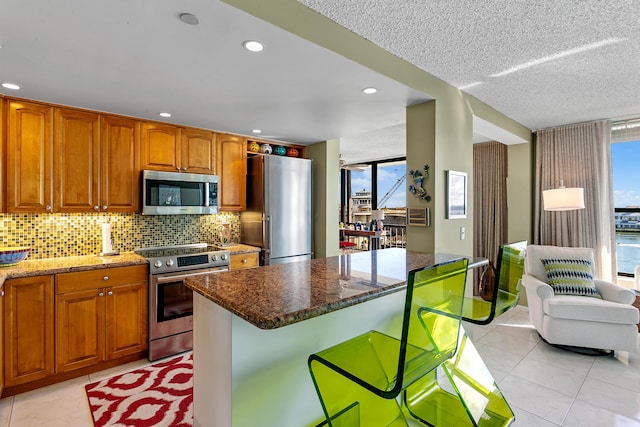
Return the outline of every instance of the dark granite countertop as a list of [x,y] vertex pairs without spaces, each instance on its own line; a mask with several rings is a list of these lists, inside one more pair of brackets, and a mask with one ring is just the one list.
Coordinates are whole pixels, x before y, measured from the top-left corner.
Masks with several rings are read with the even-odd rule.
[[15,265],[0,268],[0,284],[4,283],[5,279],[10,278],[27,277],[31,276],[55,274],[69,272],[93,270],[103,268],[109,268],[148,264],[147,259],[132,252],[127,252],[119,255],[109,256],[103,256],[93,255],[55,258],[26,260]]
[[[272,265],[252,269],[234,270],[228,272],[189,277],[185,281],[186,286],[227,310],[261,329],[275,329],[389,294],[404,289],[408,271],[463,257],[449,254],[429,254],[392,248],[309,260],[286,264]],[[470,269],[487,263],[487,259],[475,258],[470,260]]]

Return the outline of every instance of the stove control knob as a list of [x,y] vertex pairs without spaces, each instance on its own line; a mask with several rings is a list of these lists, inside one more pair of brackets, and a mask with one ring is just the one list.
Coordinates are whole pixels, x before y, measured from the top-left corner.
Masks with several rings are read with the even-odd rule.
[[154,267],[157,268],[163,267],[162,266],[162,262],[160,260],[156,260],[154,263]]
[[215,261],[213,262],[217,261],[217,255],[215,254],[214,253],[211,257],[211,261]]
[[227,255],[226,254],[222,254],[221,257],[222,260],[226,260],[227,259]]
[[170,259],[166,261],[166,265],[169,267],[173,266],[174,265],[174,261],[171,259]]

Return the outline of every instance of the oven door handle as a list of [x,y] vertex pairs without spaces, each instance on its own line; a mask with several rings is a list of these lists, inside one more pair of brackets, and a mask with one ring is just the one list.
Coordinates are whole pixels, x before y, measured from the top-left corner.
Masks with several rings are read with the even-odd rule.
[[188,277],[217,273],[226,272],[230,270],[225,267],[211,269],[199,270],[194,272],[184,273],[169,273],[157,275],[152,276],[157,284],[161,284],[183,280]]

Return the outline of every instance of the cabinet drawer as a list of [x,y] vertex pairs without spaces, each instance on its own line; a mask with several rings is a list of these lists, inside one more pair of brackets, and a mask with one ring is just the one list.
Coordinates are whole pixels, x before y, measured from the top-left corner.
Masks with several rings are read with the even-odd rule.
[[137,265],[135,266],[119,267],[69,273],[56,274],[56,294],[74,291],[93,289],[146,281],[148,280],[147,265]]
[[257,267],[259,264],[259,258],[258,253],[246,253],[242,254],[232,254],[230,258],[230,269],[233,270],[246,268]]

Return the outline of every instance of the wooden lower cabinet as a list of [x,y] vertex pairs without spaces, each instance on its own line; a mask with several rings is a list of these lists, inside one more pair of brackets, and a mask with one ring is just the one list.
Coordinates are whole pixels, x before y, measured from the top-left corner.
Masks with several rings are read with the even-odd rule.
[[18,385],[46,378],[54,373],[54,319],[53,276],[47,275],[11,279],[7,279],[4,284],[4,365],[5,387]]
[[132,266],[61,274],[56,276],[56,373],[67,372],[143,351],[148,348],[147,311],[148,279],[146,266]]
[[248,268],[259,267],[259,253],[246,253],[232,254],[230,258],[230,269],[233,270]]

